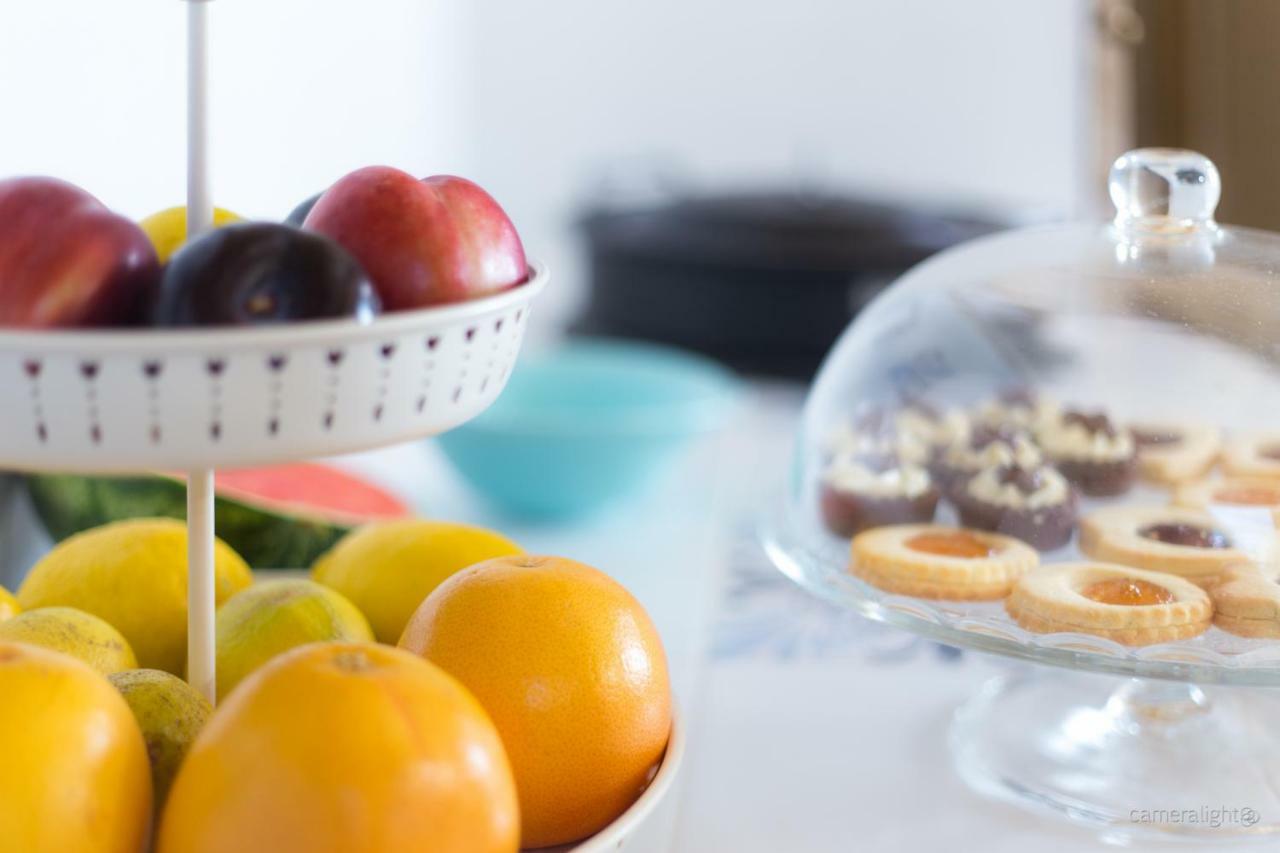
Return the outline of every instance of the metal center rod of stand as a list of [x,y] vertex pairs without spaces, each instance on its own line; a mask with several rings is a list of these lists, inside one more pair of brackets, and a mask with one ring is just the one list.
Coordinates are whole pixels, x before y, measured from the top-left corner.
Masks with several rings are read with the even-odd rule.
[[[212,703],[216,697],[215,643],[214,474],[211,469],[189,471],[187,483],[188,562],[188,654],[187,667],[189,683]],[[189,240],[212,227],[213,213],[208,160],[208,45],[207,22],[208,0],[187,0],[187,236]]]
[[188,682],[212,703],[216,698],[215,637],[214,506],[214,474],[212,470],[205,469],[189,472],[187,483],[188,565]]

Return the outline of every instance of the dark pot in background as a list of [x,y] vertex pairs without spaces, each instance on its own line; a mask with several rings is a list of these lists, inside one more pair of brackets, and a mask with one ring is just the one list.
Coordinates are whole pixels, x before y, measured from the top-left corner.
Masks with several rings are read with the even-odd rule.
[[688,197],[631,209],[593,209],[581,221],[589,251],[587,305],[575,328],[585,333],[643,338],[701,351],[747,373],[809,379],[854,314],[886,285],[914,264],[949,246],[1008,226],[992,218],[944,214],[826,194],[761,192]]

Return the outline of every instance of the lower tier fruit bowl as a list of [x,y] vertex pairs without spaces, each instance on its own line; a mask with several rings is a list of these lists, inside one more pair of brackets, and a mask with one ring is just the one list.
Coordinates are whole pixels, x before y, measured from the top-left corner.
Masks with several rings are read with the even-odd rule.
[[368,322],[326,321],[226,329],[0,332],[0,391],[12,406],[0,425],[0,467],[22,470],[101,472],[211,469],[326,456],[439,434],[460,425],[487,408],[503,390],[520,349],[531,303],[548,281],[546,269],[533,264],[528,281],[499,294],[453,305],[390,313]]

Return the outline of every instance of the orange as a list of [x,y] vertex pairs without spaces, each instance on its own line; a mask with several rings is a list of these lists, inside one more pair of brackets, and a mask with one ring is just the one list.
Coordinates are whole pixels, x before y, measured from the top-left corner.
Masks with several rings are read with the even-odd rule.
[[127,704],[110,683],[88,665],[60,652],[16,642],[0,642],[0,850],[69,853],[140,853],[147,840],[151,814],[152,790],[146,746]]
[[213,715],[192,746],[170,792],[159,835],[157,853],[512,853],[518,846],[519,819],[513,777],[496,730],[475,698],[446,673],[401,650],[369,643],[315,643],[281,654],[240,683]]
[[522,844],[531,848],[572,842],[597,832],[628,808],[646,787],[662,758],[671,728],[671,700],[666,660],[658,634],[643,608],[621,585],[596,569],[563,558],[516,555],[494,559],[466,568],[442,583],[415,612],[400,643],[455,676],[474,693],[496,724],[510,758],[520,798]]

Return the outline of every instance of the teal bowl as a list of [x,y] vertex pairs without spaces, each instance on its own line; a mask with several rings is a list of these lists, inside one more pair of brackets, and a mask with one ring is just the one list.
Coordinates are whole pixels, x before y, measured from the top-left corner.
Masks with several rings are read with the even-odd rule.
[[738,399],[738,383],[726,369],[707,359],[664,346],[599,339],[573,339],[556,350],[522,357],[499,399],[476,419],[436,439],[451,463],[478,492],[508,515],[564,520],[597,511],[641,488],[689,440],[722,427]]

